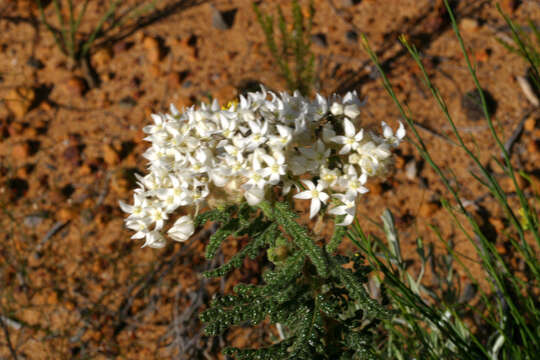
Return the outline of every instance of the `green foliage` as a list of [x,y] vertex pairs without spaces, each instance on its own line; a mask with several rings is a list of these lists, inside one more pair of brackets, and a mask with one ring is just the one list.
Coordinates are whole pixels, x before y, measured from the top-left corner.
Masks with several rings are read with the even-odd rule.
[[[356,253],[353,257],[330,254],[311,239],[307,230],[295,221],[296,216],[286,204],[262,202],[259,207],[262,211],[243,205],[239,209],[250,208],[242,216],[251,216],[243,222],[239,220],[240,209],[231,214],[230,209],[224,210],[227,219],[216,233],[220,239],[224,236],[249,236],[249,243],[222,266],[206,273],[207,278],[223,276],[232,269],[241,266],[245,257],[254,258],[268,249],[267,253],[274,254],[273,268],[266,270],[262,276],[264,283],[260,285],[237,284],[233,293],[216,297],[209,308],[199,316],[205,324],[205,333],[214,336],[222,333],[232,326],[259,324],[266,320],[285,329],[284,337],[270,346],[258,349],[228,348],[225,353],[239,359],[371,359],[375,353],[372,342],[374,325],[382,319],[390,317],[391,313],[368,295],[364,287],[371,268],[363,264],[363,257]],[[217,210],[206,219],[220,218]],[[212,249],[222,242],[211,239]],[[351,263],[353,268],[343,268],[345,263]],[[335,234],[343,234],[339,228]]]
[[[433,159],[431,151],[417,131],[413,117],[398,99],[375,54],[364,37],[364,47],[382,76],[384,86],[412,131],[410,142],[439,177],[446,188],[449,198],[441,200],[455,226],[471,241],[490,286],[488,293],[478,289],[481,297],[473,309],[469,304],[470,297],[461,291],[453,272],[456,264],[468,275],[472,284],[479,284],[462,261],[465,256],[454,251],[451,241],[443,239],[435,227],[432,228],[439,239],[447,248],[448,254],[437,257],[431,245],[426,253],[423,241],[419,238],[417,245],[422,268],[416,280],[402,260],[398,237],[389,213],[385,214],[381,228],[385,231],[388,245],[375,237],[366,236],[357,222],[348,234],[350,239],[365,251],[372,266],[385,276],[378,279],[384,286],[392,306],[397,312],[391,320],[383,320],[384,353],[398,359],[418,358],[441,359],[536,359],[540,350],[540,303],[535,295],[540,285],[540,262],[530,243],[540,244],[538,213],[516,181],[517,170],[513,165],[508,152],[495,129],[488,108],[485,96],[467,52],[451,8],[445,0],[446,7],[472,79],[476,86],[490,133],[502,156],[502,162],[493,155],[495,161],[514,184],[518,207],[513,206],[491,171],[465,142],[452,117],[444,99],[427,74],[418,50],[402,36],[401,41],[418,65],[424,82],[451,127],[457,145],[474,164],[481,175],[475,177],[501,208],[512,228],[502,235],[512,248],[511,253],[523,262],[525,281],[517,276],[510,260],[501,256],[490,239],[489,233],[465,207],[460,192],[459,179],[451,179]],[[538,74],[537,52],[505,15],[514,35],[515,47],[510,47],[530,62],[533,74]],[[423,270],[429,262],[440,287],[431,290],[422,285]],[[474,322],[475,333],[466,324],[465,320]],[[457,216],[469,223],[463,225]]]
[[509,16],[503,13],[499,4],[496,5],[499,12],[503,17],[505,21],[510,28],[512,35],[513,44],[497,39],[502,45],[510,51],[519,55],[530,64],[530,78],[537,89],[540,89],[540,30],[532,20],[528,20],[528,25],[532,34],[531,36],[527,36],[523,27],[518,26],[511,20]]
[[[287,24],[281,7],[277,6],[278,18],[278,26],[281,39],[281,46],[278,47],[274,26],[274,20],[273,16],[262,13],[258,5],[253,2],[253,7],[260,25],[265,35],[267,45],[273,58],[286,81],[290,91],[298,90],[302,95],[309,95],[312,89],[314,80],[314,55],[311,51],[311,35],[312,21],[315,11],[312,0],[310,1],[308,18],[305,19],[301,8],[297,0],[292,0],[292,6],[293,28],[291,32],[287,29]],[[294,62],[294,70],[291,69],[290,62]],[[303,23],[307,20],[307,24]]]
[[[275,219],[277,223],[287,230],[288,234],[292,237],[294,244],[309,257],[311,261],[315,266],[320,276],[324,277],[328,277],[328,266],[326,258],[322,248],[316,245],[312,239],[307,234],[306,229],[298,224],[294,219],[298,216],[293,212],[291,211],[286,203],[276,203],[274,207],[271,211],[265,211],[265,215],[271,219]],[[267,204],[263,205],[265,209],[271,206]]]
[[[40,10],[40,20],[46,27],[53,37],[59,49],[77,65],[83,61],[91,54],[95,42],[106,35],[110,31],[122,25],[126,20],[136,17],[140,14],[154,8],[157,0],[147,4],[139,4],[128,9],[118,16],[117,12],[122,3],[120,0],[110,1],[107,9],[100,19],[97,25],[88,33],[81,33],[80,28],[81,24],[85,16],[89,2],[89,0],[84,0],[77,13],[76,10],[76,5],[73,0],[52,0],[58,26],[54,26],[46,15],[42,0],[35,0]],[[67,5],[67,15],[64,15],[64,9]]]
[[[330,241],[329,242],[326,246],[326,251],[331,254],[335,253],[337,250],[340,244],[345,237],[346,235],[346,229],[348,229],[344,226],[340,226],[334,225],[334,232]],[[345,217],[344,215],[338,215],[335,220],[335,224],[342,223]]]

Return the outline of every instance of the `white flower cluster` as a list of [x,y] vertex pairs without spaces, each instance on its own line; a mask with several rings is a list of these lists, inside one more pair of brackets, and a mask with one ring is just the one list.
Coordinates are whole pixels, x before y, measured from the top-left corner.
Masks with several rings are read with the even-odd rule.
[[135,190],[133,206],[120,202],[121,209],[129,214],[125,222],[128,228],[135,231],[133,238],[146,238],[145,246],[160,247],[165,246],[164,225],[182,207],[192,215],[177,218],[166,234],[174,240],[185,241],[194,233],[193,217],[202,206],[215,206],[246,201],[253,206],[271,196],[273,186],[281,186],[284,195],[289,193],[293,184],[297,190],[294,198],[311,200],[310,215],[311,219],[320,211],[322,204],[328,204],[328,214],[344,215],[344,221],[340,225],[348,225],[353,221],[358,196],[368,191],[364,185],[369,177],[384,175],[392,165],[392,148],[397,146],[406,134],[402,123],[395,133],[384,121],[382,135],[377,135],[360,127],[358,119],[362,105],[355,92],[348,93],[343,97],[335,95],[328,99],[319,95],[311,102],[296,92],[292,95],[285,93],[276,94],[263,89],[240,97],[239,101],[222,108],[215,101],[211,104],[202,104],[200,108],[191,107],[181,113],[172,105],[169,114],[151,115],[155,123],[143,129],[152,145],[143,155],[149,162],[149,174],[138,177],[139,188]]

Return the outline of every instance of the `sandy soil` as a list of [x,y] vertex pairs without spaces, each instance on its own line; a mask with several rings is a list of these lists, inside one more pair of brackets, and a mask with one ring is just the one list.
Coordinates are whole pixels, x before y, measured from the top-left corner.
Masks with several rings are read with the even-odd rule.
[[[284,90],[285,82],[277,73],[248,0],[198,1],[163,0],[147,16],[147,24],[128,23],[111,33],[90,58],[101,85],[94,87],[81,69],[72,67],[39,20],[39,13],[32,1],[4,0],[0,5],[0,201],[2,209],[0,239],[0,313],[3,331],[0,340],[0,358],[9,358],[11,347],[21,359],[139,359],[164,358],[215,359],[223,344],[250,345],[268,337],[273,330],[264,326],[250,333],[241,328],[228,332],[223,338],[209,339],[202,336],[196,314],[206,306],[213,293],[228,291],[239,281],[255,281],[261,269],[252,262],[223,281],[205,282],[199,272],[224,260],[243,244],[232,239],[213,264],[206,264],[201,254],[209,231],[203,230],[188,244],[171,244],[163,250],[143,249],[123,227],[123,216],[117,200],[130,200],[134,172],[144,173],[145,162],[141,155],[146,146],[141,129],[153,112],[165,111],[171,102],[180,107],[215,98],[223,102],[231,100],[250,82],[259,82],[274,90]],[[313,33],[318,36],[312,47],[317,59],[317,91],[326,94],[356,90],[367,101],[362,120],[369,126],[379,126],[381,119],[395,125],[400,116],[358,42],[360,32],[365,32],[388,72],[400,99],[405,101],[437,163],[459,180],[460,193],[491,234],[502,254],[511,256],[497,235],[508,230],[501,211],[471,175],[479,173],[470,159],[444,137],[452,131],[421,80],[420,74],[396,38],[406,33],[423,53],[426,67],[444,97],[467,144],[494,173],[511,197],[513,187],[492,158],[500,158],[486,124],[462,99],[474,86],[440,1],[418,0],[317,1],[316,5]],[[512,149],[514,163],[535,179],[532,186],[523,181],[529,192],[540,193],[540,113],[528,101],[515,78],[526,73],[526,63],[496,42],[496,37],[511,34],[491,1],[462,1],[455,9],[465,41],[476,64],[479,80],[495,101],[494,119],[499,135],[506,141],[524,118],[525,130]],[[371,191],[358,210],[367,230],[382,235],[366,218],[377,218],[386,207],[394,213],[407,259],[415,257],[415,238],[443,247],[428,226],[439,227],[443,238],[454,243],[458,252],[472,256],[472,247],[439,203],[448,195],[440,181],[409,143],[400,148],[394,175],[370,186]],[[502,2],[513,18],[523,25],[528,18],[540,23],[540,3],[528,0]],[[91,1],[81,31],[89,32],[104,12],[106,1]],[[276,1],[262,1],[262,9],[273,12]],[[473,259],[464,261],[474,274],[479,268]],[[54,8],[50,4],[44,9],[48,18],[54,19]],[[130,0],[120,5],[120,12],[138,2]],[[224,14],[225,24],[216,21],[216,14]],[[288,15],[287,1],[280,1]]]

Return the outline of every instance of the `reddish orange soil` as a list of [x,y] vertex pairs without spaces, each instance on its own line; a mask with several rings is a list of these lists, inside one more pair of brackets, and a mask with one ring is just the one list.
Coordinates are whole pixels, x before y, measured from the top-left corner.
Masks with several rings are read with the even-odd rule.
[[[208,232],[204,229],[188,244],[172,244],[161,250],[144,248],[125,230],[118,200],[129,201],[134,170],[144,174],[145,162],[141,155],[146,146],[141,130],[152,112],[165,111],[171,102],[180,107],[215,98],[223,102],[233,99],[248,82],[259,81],[271,90],[284,90],[285,83],[277,72],[248,0],[198,1],[158,0],[158,9],[170,8],[148,24],[124,26],[134,31],[110,33],[112,41],[91,55],[91,64],[102,84],[92,88],[80,69],[72,70],[40,19],[33,1],[4,0],[0,5],[0,201],[2,208],[0,239],[0,358],[9,358],[14,350],[21,359],[151,359],[155,358],[214,359],[225,344],[249,346],[272,335],[268,327],[248,332],[240,328],[212,340],[201,335],[197,314],[215,293],[229,290],[239,281],[252,281],[262,269],[252,263],[224,281],[204,282],[199,272],[223,260],[223,255],[210,265],[201,256]],[[502,212],[470,174],[478,174],[470,158],[440,135],[450,135],[451,129],[420,79],[421,75],[396,38],[406,33],[424,55],[425,66],[448,103],[449,109],[466,141],[484,164],[489,164],[509,195],[514,189],[491,157],[499,157],[486,123],[462,105],[462,95],[475,88],[440,1],[420,0],[332,0],[317,1],[313,32],[319,35],[312,48],[316,56],[317,90],[326,95],[355,89],[367,101],[362,122],[377,127],[382,120],[395,125],[400,116],[359,43],[360,32],[365,32],[388,72],[399,98],[405,101],[437,163],[458,179],[461,195],[486,226],[496,230],[493,237],[503,254],[506,249],[496,236],[507,229]],[[540,192],[540,115],[526,99],[516,79],[528,68],[522,59],[503,48],[494,37],[511,34],[491,1],[462,1],[455,11],[469,51],[476,65],[480,82],[497,103],[494,119],[499,135],[506,141],[525,116],[525,130],[513,148],[513,162],[527,173],[537,176],[532,186],[526,184],[528,193]],[[456,250],[474,259],[472,247],[440,205],[440,197],[449,198],[441,183],[410,144],[402,144],[393,176],[372,186],[358,212],[368,231],[383,235],[364,218],[376,219],[388,207],[395,215],[406,258],[415,259],[415,240],[418,236],[443,248],[428,225],[438,226],[444,239],[454,241]],[[502,1],[517,22],[540,21],[540,4],[534,0]],[[107,1],[91,1],[82,29],[85,33],[96,25]],[[212,16],[223,11],[231,28],[221,30]],[[223,251],[225,259],[242,245],[230,240]],[[262,10],[274,12],[277,1],[261,1]],[[475,275],[479,268],[474,261],[464,260]],[[121,12],[138,1],[128,0],[119,7]],[[53,20],[54,7],[48,4],[44,12]]]

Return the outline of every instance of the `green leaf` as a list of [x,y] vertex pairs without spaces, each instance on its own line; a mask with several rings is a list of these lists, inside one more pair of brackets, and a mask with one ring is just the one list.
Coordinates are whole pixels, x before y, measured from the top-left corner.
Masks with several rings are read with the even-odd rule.
[[339,279],[341,283],[348,291],[352,298],[360,302],[366,312],[371,316],[375,318],[388,318],[392,315],[391,312],[384,308],[376,301],[369,296],[362,283],[358,281],[355,275],[351,270],[343,268],[338,262],[332,259],[332,274]]
[[329,275],[328,264],[323,249],[315,244],[315,242],[308,236],[305,228],[301,226],[294,220],[297,216],[294,212],[291,211],[286,203],[275,203],[272,213],[275,219],[292,238],[294,244],[300,248],[310,259],[316,268],[319,275],[326,279]]
[[229,236],[237,232],[239,225],[239,220],[236,218],[231,218],[225,225],[220,228],[210,237],[209,242],[206,248],[205,255],[207,259],[212,259],[217,252],[222,242]]
[[[261,233],[253,237],[253,240],[246,245],[225,264],[215,269],[205,272],[203,275],[208,278],[212,278],[222,276],[234,269],[240,267],[243,263],[244,259],[248,256],[253,259],[257,256],[261,248],[266,245],[269,240],[277,231],[277,225],[271,224]],[[207,248],[207,254],[208,250],[209,244]]]
[[[346,235],[347,227],[345,226],[334,225],[334,231],[332,237],[330,241],[326,246],[326,250],[329,254],[333,254],[338,248],[340,244]],[[343,222],[345,216],[344,215],[340,215],[335,218],[334,224],[337,224]]]

